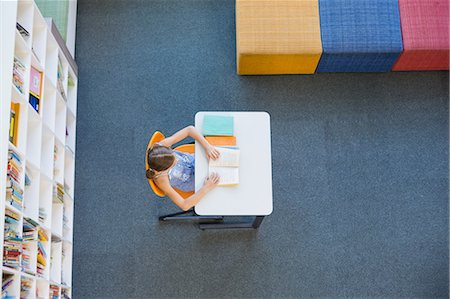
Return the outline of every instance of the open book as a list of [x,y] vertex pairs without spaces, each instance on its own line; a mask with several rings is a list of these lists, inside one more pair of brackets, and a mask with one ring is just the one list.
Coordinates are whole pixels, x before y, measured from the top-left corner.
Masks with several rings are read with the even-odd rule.
[[217,173],[220,177],[218,186],[230,186],[239,184],[239,160],[240,152],[239,148],[235,147],[216,147],[220,153],[220,158],[216,160],[209,160],[209,174],[213,173]]

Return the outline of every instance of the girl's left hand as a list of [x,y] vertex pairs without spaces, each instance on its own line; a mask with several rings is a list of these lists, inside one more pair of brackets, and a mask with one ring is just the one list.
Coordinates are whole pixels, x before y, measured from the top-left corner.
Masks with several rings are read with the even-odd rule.
[[208,159],[216,160],[217,159],[220,157],[220,153],[214,146],[210,145],[209,145],[206,150],[206,154]]

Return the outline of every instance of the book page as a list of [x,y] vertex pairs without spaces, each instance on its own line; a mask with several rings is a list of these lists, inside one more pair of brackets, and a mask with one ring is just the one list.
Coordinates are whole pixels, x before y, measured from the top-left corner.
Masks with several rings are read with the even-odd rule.
[[239,168],[233,167],[211,167],[210,165],[209,170],[209,174],[216,173],[218,174],[220,178],[218,186],[236,185],[239,184]]
[[208,164],[212,167],[239,167],[239,162],[240,150],[237,148],[234,149],[222,147],[216,147],[219,152],[220,152],[220,156],[219,159],[215,160],[210,160]]

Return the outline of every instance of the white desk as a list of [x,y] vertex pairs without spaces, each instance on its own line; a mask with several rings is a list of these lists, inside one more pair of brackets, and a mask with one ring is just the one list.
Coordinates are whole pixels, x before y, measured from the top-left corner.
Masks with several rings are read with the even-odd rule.
[[[203,129],[203,119],[204,115],[225,115],[234,117],[234,134],[237,140],[237,145],[240,149],[240,159],[239,178],[240,182],[238,186],[224,187],[219,186],[215,188],[204,197],[195,207],[195,212],[200,215],[243,216],[265,216],[271,214],[273,206],[272,181],[271,141],[270,118],[269,114],[265,112],[198,112],[195,117],[195,126],[201,133]],[[195,189],[196,191],[202,187],[204,181],[208,174],[208,162],[203,147],[196,141],[195,148]]]

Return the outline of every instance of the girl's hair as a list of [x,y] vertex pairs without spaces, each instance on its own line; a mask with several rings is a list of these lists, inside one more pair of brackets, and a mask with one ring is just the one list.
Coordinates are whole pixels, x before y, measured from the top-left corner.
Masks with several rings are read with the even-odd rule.
[[166,170],[172,166],[174,162],[175,158],[173,151],[171,148],[157,144],[154,144],[147,152],[147,159],[149,168],[146,172],[146,176],[148,179],[152,179],[156,176],[156,171],[162,171]]

